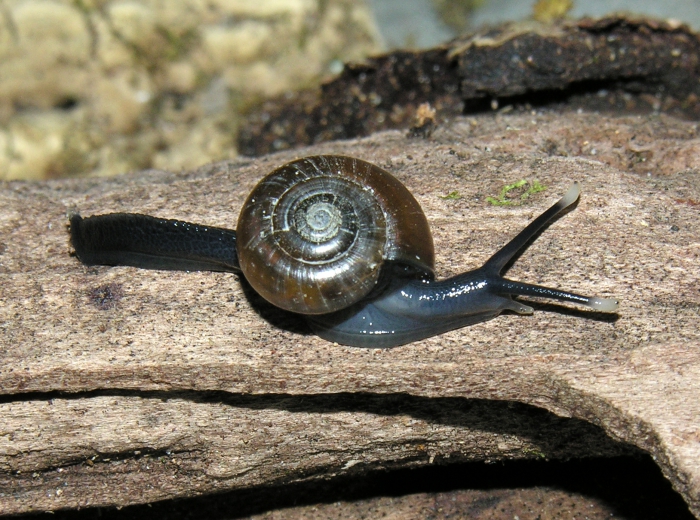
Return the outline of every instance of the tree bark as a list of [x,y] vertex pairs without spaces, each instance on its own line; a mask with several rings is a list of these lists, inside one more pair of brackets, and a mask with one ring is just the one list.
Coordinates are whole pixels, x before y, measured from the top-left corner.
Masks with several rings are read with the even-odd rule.
[[[457,459],[473,460],[613,455],[635,447],[650,453],[697,517],[700,513],[700,405],[699,268],[700,146],[696,125],[662,116],[618,118],[592,114],[525,113],[459,118],[441,124],[429,139],[415,139],[393,130],[355,141],[327,143],[298,151],[210,165],[186,174],[148,171],[118,178],[3,184],[0,193],[0,393],[0,512],[11,513],[97,505],[117,505],[365,471],[381,465],[410,466]],[[278,312],[244,289],[237,277],[226,273],[153,271],[124,267],[84,267],[70,252],[66,214],[77,209],[85,216],[122,210],[233,228],[244,197],[265,173],[294,157],[321,153],[353,155],[383,166],[405,183],[423,206],[434,233],[439,278],[476,267],[566,191],[574,179],[582,183],[579,207],[547,228],[510,269],[508,278],[621,299],[618,315],[602,315],[563,305],[537,303],[533,316],[509,315],[391,350],[348,348],[317,339],[296,316]],[[521,179],[536,179],[548,188],[519,206],[492,206],[485,201],[504,186]]]

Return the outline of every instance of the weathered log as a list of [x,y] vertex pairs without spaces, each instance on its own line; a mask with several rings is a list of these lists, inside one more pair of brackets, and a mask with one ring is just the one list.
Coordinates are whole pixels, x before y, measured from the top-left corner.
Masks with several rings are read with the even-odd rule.
[[[300,151],[212,165],[191,173],[144,172],[120,178],[3,184],[0,193],[0,393],[0,512],[11,513],[93,505],[116,505],[364,471],[382,464],[401,466],[426,464],[449,457],[476,460],[507,458],[607,455],[625,452],[624,442],[650,453],[696,515],[700,515],[700,336],[698,329],[700,158],[696,125],[666,117],[616,118],[587,114],[528,113],[460,118],[435,130],[431,139],[407,139],[403,133],[386,132],[358,141],[328,143]],[[424,208],[435,234],[438,276],[445,277],[479,264],[578,179],[584,190],[577,209],[553,223],[508,272],[512,278],[621,299],[619,315],[611,317],[558,305],[538,304],[534,316],[504,315],[491,321],[395,349],[371,350],[343,347],[315,338],[294,316],[282,314],[244,291],[238,279],[230,274],[150,271],[124,267],[84,267],[70,254],[66,214],[76,208],[84,215],[126,210],[232,228],[245,195],[264,173],[297,155],[339,153],[361,157],[389,169],[409,187]],[[520,178],[537,179],[549,188],[520,206],[490,206],[484,199]],[[581,421],[564,420],[531,407],[593,423],[616,441],[607,438]],[[517,402],[509,408],[480,400]]]
[[[613,15],[599,19],[561,20],[553,24],[516,22],[478,29],[435,48],[415,51],[400,50],[369,58],[361,63],[347,65],[340,75],[317,88],[283,95],[265,102],[242,124],[237,141],[240,154],[258,155],[324,141],[360,137],[385,129],[405,129],[413,124],[422,104],[429,103],[443,119],[468,113],[515,103],[550,103],[556,99],[597,111],[613,108],[629,111],[654,107],[697,119],[699,114],[700,37],[686,26],[677,22]],[[601,91],[612,92],[599,97]]]

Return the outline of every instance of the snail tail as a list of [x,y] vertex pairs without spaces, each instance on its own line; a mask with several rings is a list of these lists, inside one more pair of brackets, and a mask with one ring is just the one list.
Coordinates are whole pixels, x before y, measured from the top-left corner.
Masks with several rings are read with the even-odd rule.
[[71,243],[79,260],[86,265],[122,265],[151,269],[182,270],[186,271],[197,270],[240,272],[236,247],[236,231],[199,225],[176,220],[161,219],[140,214],[118,213],[83,218],[77,213],[70,216]]

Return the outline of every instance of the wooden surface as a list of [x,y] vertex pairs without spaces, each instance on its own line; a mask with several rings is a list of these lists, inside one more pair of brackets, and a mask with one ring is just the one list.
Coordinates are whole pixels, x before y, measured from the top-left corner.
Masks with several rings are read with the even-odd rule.
[[[39,184],[5,183],[0,191],[0,417],[0,509],[3,513],[129,503],[362,471],[380,464],[419,465],[450,457],[474,460],[621,453],[619,440],[650,452],[697,517],[700,513],[700,339],[698,332],[700,259],[700,145],[696,125],[660,116],[616,118],[590,114],[522,114],[461,118],[442,123],[429,140],[409,139],[401,132],[386,132],[358,141],[328,143],[303,150],[205,167],[190,174],[148,172],[107,180],[59,181]],[[398,176],[421,202],[435,235],[438,276],[444,277],[478,265],[577,180],[583,185],[579,206],[549,227],[508,272],[510,278],[621,299],[618,316],[601,315],[562,305],[538,305],[534,316],[503,315],[495,320],[395,349],[371,350],[342,347],[316,338],[294,317],[280,313],[245,294],[237,277],[222,273],[184,273],[83,266],[70,254],[66,213],[77,208],[84,216],[115,211],[131,211],[231,228],[243,198],[262,175],[291,158],[314,153],[343,153],[375,162]],[[469,415],[469,408],[482,400],[515,401],[593,423],[615,440],[584,426],[580,443],[559,435],[573,424],[550,414],[535,426],[517,404],[511,423],[497,402],[490,412]],[[549,188],[521,207],[493,207],[484,199],[520,178],[537,179]],[[440,198],[455,190],[462,196],[457,201]]]

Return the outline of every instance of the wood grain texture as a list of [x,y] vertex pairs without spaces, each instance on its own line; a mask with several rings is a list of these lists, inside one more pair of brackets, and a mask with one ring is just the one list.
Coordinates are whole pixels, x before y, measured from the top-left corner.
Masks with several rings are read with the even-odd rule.
[[[4,513],[138,502],[360,471],[380,465],[417,465],[455,457],[474,460],[621,454],[624,442],[650,452],[697,516],[700,512],[700,338],[697,327],[700,305],[699,147],[696,125],[664,117],[616,118],[590,114],[527,113],[460,118],[442,124],[429,140],[408,139],[400,132],[386,132],[358,141],[328,143],[299,151],[206,166],[196,172],[177,174],[151,171],[118,178],[33,183],[3,183],[0,192],[0,415],[0,510]],[[83,266],[70,255],[66,213],[78,209],[84,216],[115,211],[131,211],[231,228],[245,195],[266,172],[295,157],[319,153],[351,154],[385,167],[403,181],[422,204],[434,233],[440,278],[477,266],[578,179],[584,192],[577,208],[551,225],[511,268],[508,277],[622,300],[616,318],[560,305],[538,304],[534,316],[503,315],[495,320],[395,349],[369,350],[338,346],[313,337],[295,316],[282,314],[245,292],[236,276],[220,273],[186,273]],[[518,207],[493,207],[484,199],[520,178],[537,179],[549,188]],[[643,145],[645,172],[632,158]],[[455,190],[462,196],[455,201],[440,197]]]

